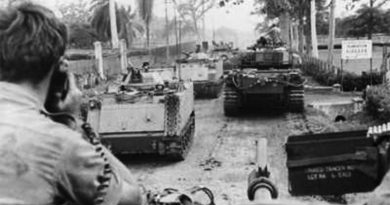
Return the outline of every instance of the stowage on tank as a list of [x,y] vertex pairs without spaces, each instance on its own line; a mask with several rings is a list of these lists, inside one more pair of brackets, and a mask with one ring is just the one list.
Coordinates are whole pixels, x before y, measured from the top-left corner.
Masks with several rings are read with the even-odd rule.
[[176,81],[172,80],[168,81],[161,78],[160,72],[153,72],[142,73],[140,79],[112,88],[107,92],[90,101],[89,106],[88,121],[97,130],[101,137],[102,142],[116,154],[156,153],[161,155],[165,155],[174,160],[184,160],[190,149],[193,139],[195,131],[195,120],[194,103],[193,84],[190,82]]
[[304,87],[305,79],[303,78],[299,69],[300,62],[299,57],[286,49],[277,45],[261,45],[259,43],[251,47],[247,51],[240,53],[237,60],[236,68],[229,72],[225,79],[224,98],[224,111],[226,116],[233,116],[238,114],[240,110],[244,108],[261,109],[268,108],[288,110],[294,112],[302,112],[304,109]]

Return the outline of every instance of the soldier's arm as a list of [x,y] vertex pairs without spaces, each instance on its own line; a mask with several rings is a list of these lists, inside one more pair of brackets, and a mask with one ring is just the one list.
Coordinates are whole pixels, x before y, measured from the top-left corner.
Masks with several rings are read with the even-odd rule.
[[59,172],[58,181],[58,191],[61,197],[74,203],[86,205],[91,204],[115,204],[138,205],[142,204],[142,196],[139,188],[128,169],[99,143],[92,144],[81,138],[81,135],[78,140],[73,140],[63,157],[58,168]]
[[390,172],[388,172],[383,179],[381,183],[374,191],[369,194],[369,199],[367,203],[364,204],[371,205],[390,204]]
[[122,181],[121,196],[118,204],[123,205],[128,205],[132,204],[135,205],[139,205],[143,204],[146,200],[144,195],[142,195],[140,188],[136,183],[136,181],[131,173],[127,167],[121,162],[109,151],[105,148],[103,148],[111,165],[112,166],[115,173],[121,177]]

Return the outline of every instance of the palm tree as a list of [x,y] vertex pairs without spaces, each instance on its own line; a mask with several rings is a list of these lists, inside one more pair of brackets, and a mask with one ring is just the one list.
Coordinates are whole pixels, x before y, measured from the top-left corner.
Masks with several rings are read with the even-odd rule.
[[138,0],[139,13],[141,17],[145,24],[146,29],[147,43],[147,47],[149,50],[150,46],[150,24],[152,17],[152,13],[154,2],[154,0]]
[[[135,20],[135,13],[132,13],[130,5],[126,8],[122,6],[118,8],[115,4],[116,22],[119,34],[117,35],[121,38],[125,38],[129,47],[132,43],[133,39],[144,32],[143,26]],[[111,28],[109,6],[109,0],[92,0],[92,5],[90,9],[93,13],[90,20],[92,26],[96,31],[102,41],[108,41],[111,37]]]
[[117,22],[119,33],[120,34],[118,34],[120,38],[126,39],[127,45],[130,46],[132,45],[134,39],[142,35],[145,31],[144,26],[140,22],[136,20],[136,13],[132,11],[131,6],[125,7],[121,6],[118,10],[117,8]]

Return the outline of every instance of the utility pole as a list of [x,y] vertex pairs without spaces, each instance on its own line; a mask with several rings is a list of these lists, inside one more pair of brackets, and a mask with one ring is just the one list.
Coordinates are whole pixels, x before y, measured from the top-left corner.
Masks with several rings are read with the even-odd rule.
[[335,36],[335,12],[336,0],[331,0],[330,15],[329,22],[330,20],[329,27],[329,36],[328,53],[328,61],[327,61],[329,66],[333,66],[333,59],[334,41],[333,43]]
[[182,43],[181,45],[182,41],[182,22],[183,21],[179,20],[179,29],[178,33],[179,37],[179,51],[178,55],[180,56],[182,52]]
[[118,32],[117,31],[116,17],[115,0],[109,0],[109,6],[110,24],[111,34],[112,46],[115,50],[115,48],[119,48]]
[[174,18],[175,30],[174,28],[175,32],[175,36],[176,48],[176,55],[180,55],[179,50],[179,46],[178,31],[178,25],[177,18],[176,9],[174,12]]
[[374,0],[370,0],[370,10],[369,19],[370,23],[369,26],[368,39],[371,40],[372,38],[373,22],[374,24],[373,19],[373,6]]
[[318,58],[319,54],[318,53],[318,44],[317,39],[316,22],[316,4],[315,0],[311,0],[311,15],[310,19],[311,23],[311,29],[312,47],[313,47],[312,52],[312,56],[316,58]]
[[215,41],[216,36],[215,27],[215,16],[213,13],[212,18],[212,41]]
[[[371,40],[372,38],[373,22],[374,24],[373,19],[373,6],[374,0],[370,0],[370,18],[369,22],[370,20],[369,28],[368,39]],[[373,60],[371,56],[370,61],[370,83],[372,86],[373,82],[372,70],[373,64]]]
[[169,45],[169,34],[170,34],[169,30],[169,26],[168,11],[168,0],[165,0],[165,13],[166,29],[166,34],[167,32],[166,39],[166,60],[168,64],[170,58]]

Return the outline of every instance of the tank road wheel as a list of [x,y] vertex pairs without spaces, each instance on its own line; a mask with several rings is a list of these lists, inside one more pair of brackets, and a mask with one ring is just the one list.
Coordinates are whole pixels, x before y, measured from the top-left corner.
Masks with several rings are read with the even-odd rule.
[[240,98],[239,94],[236,89],[232,88],[228,86],[225,86],[223,93],[224,95],[224,114],[227,116],[236,116],[239,114]]
[[178,143],[179,146],[173,151],[168,154],[168,156],[171,160],[176,161],[180,161],[185,160],[185,159],[189,152],[192,145],[195,132],[195,118],[194,114],[192,114],[182,134]]
[[304,110],[304,91],[303,87],[301,88],[294,88],[290,89],[288,98],[289,102],[289,111],[294,112],[303,112]]

